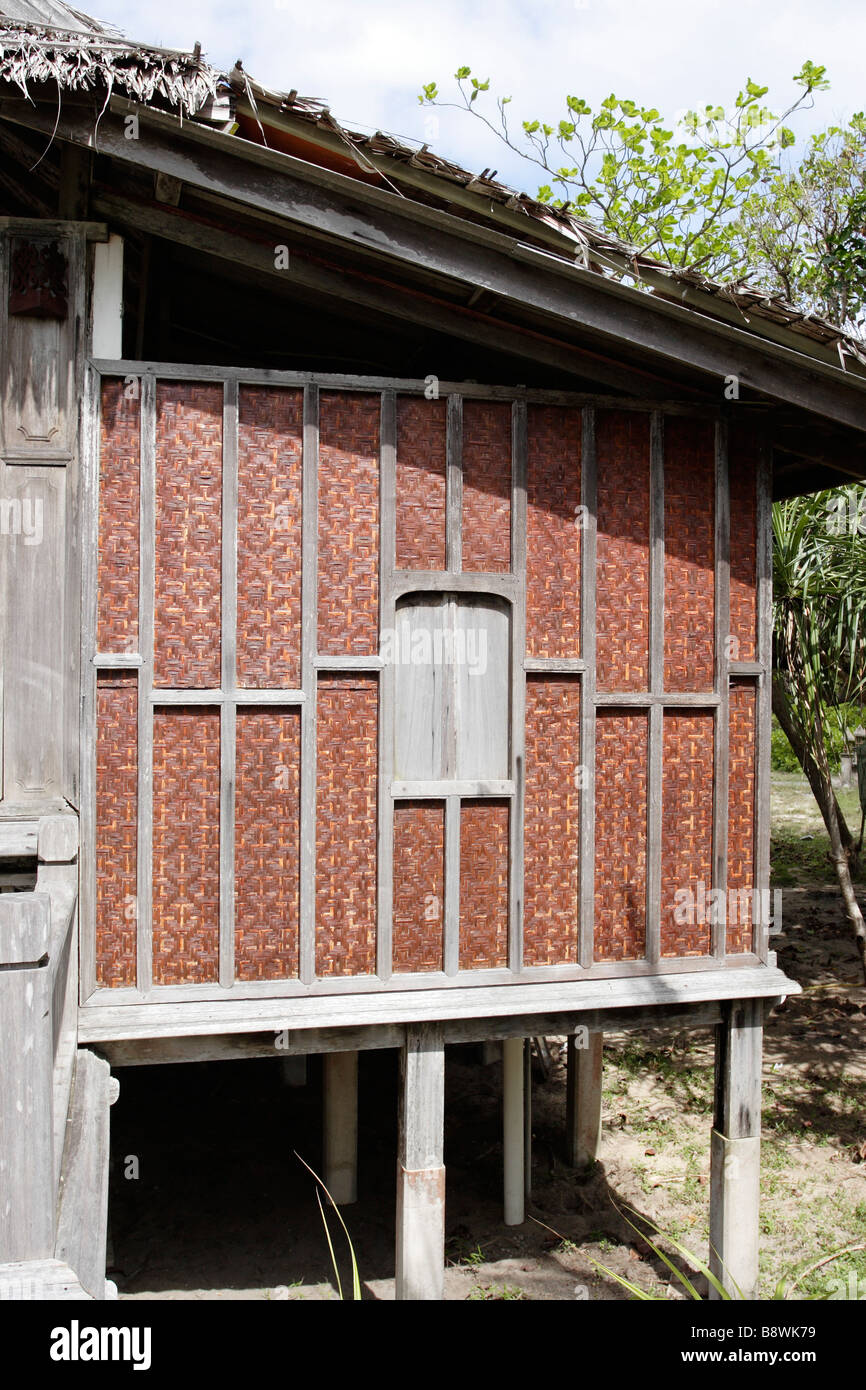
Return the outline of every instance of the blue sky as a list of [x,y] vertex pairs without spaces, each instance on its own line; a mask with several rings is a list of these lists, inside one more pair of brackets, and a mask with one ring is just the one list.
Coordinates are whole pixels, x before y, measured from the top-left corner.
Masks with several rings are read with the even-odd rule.
[[827,67],[832,89],[818,96],[815,109],[795,123],[798,134],[844,119],[866,107],[866,6],[859,0],[654,0],[653,5],[635,0],[485,0],[253,0],[237,5],[217,0],[151,1],[89,0],[94,13],[140,41],[190,49],[198,39],[212,64],[230,67],[239,56],[248,72],[266,85],[327,99],[337,117],[355,128],[383,129],[422,142],[469,168],[495,167],[503,181],[534,193],[538,182],[532,167],[512,155],[468,116],[439,111],[437,126],[416,99],[422,83],[436,79],[443,94],[454,89],[450,79],[457,66],[467,64],[498,93],[513,96],[513,116],[558,120],[565,92],[584,97],[593,105],[610,92],[658,106],[667,116],[710,101],[728,106],[748,76],[769,86],[774,109],[782,109],[796,94],[791,79],[806,57]]

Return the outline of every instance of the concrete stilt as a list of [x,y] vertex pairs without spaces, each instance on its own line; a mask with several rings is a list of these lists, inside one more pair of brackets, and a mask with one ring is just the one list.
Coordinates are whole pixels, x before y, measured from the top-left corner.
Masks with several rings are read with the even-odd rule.
[[[761,1000],[739,1000],[723,1005],[723,1021],[716,1030],[715,1120],[711,1138],[710,1211],[710,1268],[729,1293],[749,1299],[757,1297],[760,1176],[761,1070],[762,1060],[763,1004]],[[711,1288],[710,1299],[720,1298]]]
[[[603,1034],[599,1032],[582,1033],[568,1037],[567,1057],[566,1156],[569,1164],[577,1168],[586,1168],[596,1161],[600,1145],[601,1129],[603,1061]],[[588,1040],[588,1046],[582,1048],[577,1045],[581,1038]]]
[[357,1093],[358,1059],[357,1052],[326,1053],[323,1058],[323,1127],[324,1181],[334,1200],[339,1205],[351,1204],[357,1200]]
[[396,1294],[398,1301],[442,1300],[444,1291],[445,1171],[443,1160],[444,1089],[444,1043],[441,1025],[434,1024],[407,1025],[401,1060],[401,1081],[397,1191]]
[[506,1038],[503,1043],[503,1146],[504,1168],[504,1221],[506,1225],[519,1225],[525,1220],[525,1125],[524,1102],[524,1038]]

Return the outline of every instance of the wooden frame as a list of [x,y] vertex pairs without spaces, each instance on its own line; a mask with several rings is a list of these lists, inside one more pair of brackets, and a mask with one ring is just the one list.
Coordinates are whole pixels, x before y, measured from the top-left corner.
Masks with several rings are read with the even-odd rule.
[[[709,955],[660,959],[662,721],[665,708],[713,709],[715,777],[726,766],[728,671],[755,676],[761,691],[761,730],[765,726],[768,703],[769,564],[765,540],[759,548],[759,661],[727,664],[721,638],[727,627],[727,565],[728,495],[726,429],[721,410],[682,406],[677,411],[716,419],[716,668],[712,693],[677,693],[664,690],[664,408],[651,402],[650,671],[647,692],[599,692],[595,676],[596,474],[595,427],[597,408],[648,410],[648,403],[574,393],[451,384],[439,386],[446,397],[446,570],[414,571],[396,569],[396,395],[424,395],[426,382],[121,361],[96,361],[89,368],[84,460],[86,553],[96,552],[100,380],[106,375],[141,379],[141,520],[139,653],[113,656],[95,651],[96,567],[92,557],[85,569],[81,743],[83,764],[82,920],[92,922],[96,669],[139,670],[139,744],[138,971],[136,988],[96,989],[93,932],[83,932],[82,1003],[97,1009],[232,1001],[255,1011],[271,1000],[395,991],[411,999],[417,992],[506,986],[669,976],[753,967],[767,960],[766,946],[726,959],[724,933],[716,930]],[[322,656],[317,651],[318,391],[340,388],[380,395],[380,631],[394,628],[398,601],[405,594],[440,591],[497,596],[511,607],[511,730],[508,779],[493,781],[396,781],[393,764],[395,670],[379,656]],[[580,762],[594,770],[597,707],[645,708],[649,723],[647,947],[643,960],[594,962],[594,776],[584,778],[581,795],[579,932],[577,964],[525,967],[522,960],[524,743],[526,673],[574,674],[581,684]],[[224,392],[224,533],[221,685],[219,691],[152,689],[155,494],[154,490],[156,380],[219,381]],[[301,680],[299,690],[237,689],[235,677],[237,457],[238,392],[240,384],[303,388]],[[152,988],[150,884],[153,708],[174,703],[218,706],[222,716],[219,983]],[[315,978],[316,685],[318,673],[350,670],[377,673],[379,690],[377,959],[375,975]],[[233,977],[233,810],[235,710],[242,703],[299,708],[301,720],[299,968],[297,979],[237,984]],[[527,405],[567,404],[582,409],[582,499],[586,519],[581,548],[581,655],[565,659],[526,658],[526,487]],[[445,896],[442,970],[416,975],[392,973],[393,810],[396,799],[426,797],[445,802]],[[462,404],[464,399],[512,402],[511,573],[489,574],[462,570]],[[459,970],[460,798],[465,796],[507,799],[510,803],[508,964],[500,969]],[[758,751],[756,887],[766,875],[767,790]],[[727,796],[719,778],[714,805],[714,883],[724,879]],[[769,519],[769,457],[765,450],[760,483],[759,535]]]

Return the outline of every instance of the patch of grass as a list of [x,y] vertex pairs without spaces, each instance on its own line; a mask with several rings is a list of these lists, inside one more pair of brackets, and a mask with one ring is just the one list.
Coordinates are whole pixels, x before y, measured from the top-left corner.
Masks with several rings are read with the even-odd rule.
[[518,1287],[506,1285],[482,1285],[478,1284],[473,1287],[468,1296],[468,1301],[530,1301],[528,1295]]
[[477,1243],[471,1247],[468,1238],[461,1236],[456,1236],[448,1238],[445,1248],[446,1262],[455,1266],[465,1266],[474,1267],[484,1263],[486,1258],[481,1246]]

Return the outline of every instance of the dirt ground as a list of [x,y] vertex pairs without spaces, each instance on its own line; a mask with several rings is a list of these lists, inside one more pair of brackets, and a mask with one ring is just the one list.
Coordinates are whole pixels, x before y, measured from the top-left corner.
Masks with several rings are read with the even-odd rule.
[[[446,1094],[447,1300],[620,1300],[632,1296],[592,1262],[597,1261],[659,1298],[687,1297],[662,1261],[629,1229],[615,1207],[631,1206],[700,1257],[707,1258],[712,1052],[709,1033],[606,1037],[602,1149],[593,1172],[578,1175],[563,1162],[565,1075],[559,1040],[549,1040],[556,1064],[547,1081],[536,1076],[533,1091],[533,1194],[524,1226],[509,1229],[501,1222],[500,1065],[483,1065],[477,1047],[448,1049]],[[312,1180],[294,1154],[321,1165],[321,1062],[311,1058],[306,1086],[287,1086],[279,1061],[124,1069],[120,1097],[113,1111],[112,1274],[122,1299],[334,1299],[337,1294]],[[822,1266],[794,1286],[795,1277],[828,1254],[866,1243],[866,1002],[834,888],[785,889],[783,934],[774,939],[781,965],[804,989],[771,1015],[765,1035],[761,1298],[772,1298],[779,1280],[786,1280],[788,1298],[866,1298],[866,1254],[862,1248]],[[359,1202],[344,1209],[367,1299],[393,1299],[397,1053],[361,1054]],[[348,1259],[342,1260],[343,1295],[352,1297]]]

